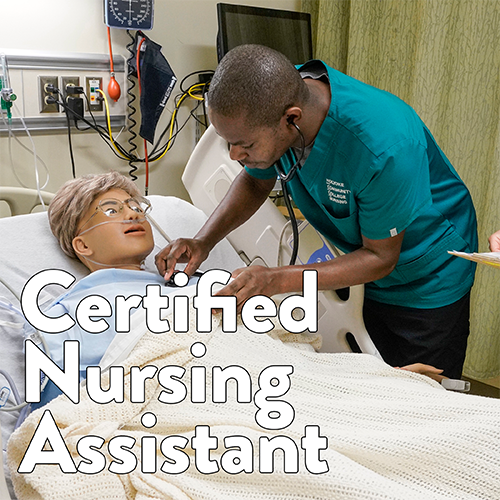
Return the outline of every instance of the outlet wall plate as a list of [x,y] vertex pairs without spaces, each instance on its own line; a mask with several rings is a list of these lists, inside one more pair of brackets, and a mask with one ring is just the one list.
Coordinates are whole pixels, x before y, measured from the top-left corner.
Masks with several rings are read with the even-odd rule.
[[[50,84],[54,86],[54,88],[58,88],[58,80],[57,76],[38,76],[39,96],[39,109],[40,113],[59,113],[59,108],[58,104],[54,103],[48,104],[46,101],[46,97],[54,95],[45,91],[45,85]],[[54,97],[58,98],[58,94],[55,94]]]
[[77,76],[61,76],[60,79],[61,80],[60,89],[63,95],[64,99],[65,101],[68,95],[66,89],[66,85],[80,86],[80,78]]
[[[64,87],[60,77],[69,78],[78,77],[80,86],[86,91],[86,77],[102,78],[102,88],[106,93],[110,72],[109,54],[94,54],[63,52],[32,51],[9,49],[1,49],[8,61],[10,86],[17,96],[11,123],[7,124],[0,119],[0,138],[12,132],[24,132],[26,125],[32,131],[40,132],[47,131],[56,131],[67,134],[67,121],[63,107],[55,104],[45,106],[46,93],[41,91],[46,82],[56,86],[64,95]],[[118,101],[108,100],[111,128],[118,131],[126,125],[126,96],[122,96]],[[114,54],[113,60],[116,80],[123,90],[127,87],[126,72],[126,59],[121,55]],[[107,118],[102,105],[103,111],[93,111],[94,117],[99,125],[107,127]],[[62,96],[56,96],[58,101],[62,101]],[[45,78],[41,84],[39,75]],[[86,104],[85,95],[80,96]],[[89,118],[88,110],[84,117]],[[104,103],[98,98],[99,105]],[[42,106],[43,112],[39,111]]]

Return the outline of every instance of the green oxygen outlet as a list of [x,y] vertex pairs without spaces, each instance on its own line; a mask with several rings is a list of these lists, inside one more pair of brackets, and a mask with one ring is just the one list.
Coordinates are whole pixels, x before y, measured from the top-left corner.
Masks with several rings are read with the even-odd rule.
[[2,110],[6,111],[8,121],[12,119],[11,109],[13,102],[18,98],[11,88],[5,85],[5,79],[2,77],[0,77],[0,106]]

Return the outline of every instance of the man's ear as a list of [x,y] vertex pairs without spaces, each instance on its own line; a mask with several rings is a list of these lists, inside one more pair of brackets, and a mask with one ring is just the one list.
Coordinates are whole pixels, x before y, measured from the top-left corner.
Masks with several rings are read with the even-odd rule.
[[90,256],[93,252],[91,248],[86,244],[84,238],[80,237],[82,236],[76,236],[72,241],[72,245],[77,255]]
[[287,109],[284,114],[284,117],[288,125],[292,125],[297,122],[299,122],[302,117],[302,109],[297,106],[293,106],[288,108]]

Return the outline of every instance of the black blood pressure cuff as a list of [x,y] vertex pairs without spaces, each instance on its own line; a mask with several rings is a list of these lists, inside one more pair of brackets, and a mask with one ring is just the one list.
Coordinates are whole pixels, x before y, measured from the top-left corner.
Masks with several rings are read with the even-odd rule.
[[141,47],[140,68],[141,94],[140,99],[141,117],[140,136],[153,144],[157,124],[174,87],[177,80],[168,62],[161,52],[161,46],[151,40],[141,32],[137,32],[137,38],[146,38]]

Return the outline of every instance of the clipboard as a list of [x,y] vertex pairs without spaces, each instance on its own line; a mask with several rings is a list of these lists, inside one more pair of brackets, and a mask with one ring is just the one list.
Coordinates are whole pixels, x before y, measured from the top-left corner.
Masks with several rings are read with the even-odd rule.
[[448,251],[449,254],[462,258],[475,262],[492,266],[500,268],[500,252],[471,253],[462,252],[454,251]]

